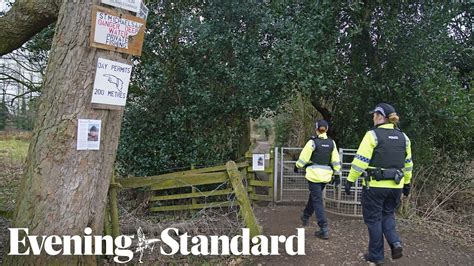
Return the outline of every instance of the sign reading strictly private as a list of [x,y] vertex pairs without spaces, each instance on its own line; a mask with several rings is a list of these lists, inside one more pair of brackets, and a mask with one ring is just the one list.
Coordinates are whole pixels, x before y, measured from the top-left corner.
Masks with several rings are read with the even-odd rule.
[[118,13],[113,10],[98,6],[94,6],[92,10],[92,21],[91,42],[91,46],[94,47],[136,55],[141,55],[144,36],[145,24],[145,20],[137,17]]
[[125,106],[130,78],[132,69],[132,65],[125,64],[118,62],[109,60],[102,58],[98,58],[95,79],[93,87],[92,103]]
[[137,12],[140,10],[140,6],[142,2],[142,0],[101,0],[102,3],[112,6],[128,10],[133,12]]

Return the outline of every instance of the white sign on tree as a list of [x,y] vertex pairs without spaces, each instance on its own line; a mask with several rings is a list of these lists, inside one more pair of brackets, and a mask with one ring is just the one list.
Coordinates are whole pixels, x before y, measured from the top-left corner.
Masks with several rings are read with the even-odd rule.
[[98,43],[114,46],[120,48],[129,48],[129,38],[138,34],[141,28],[145,24],[108,14],[104,12],[99,11],[96,15],[96,20],[94,36],[94,41]]
[[101,120],[82,119],[78,119],[77,136],[77,150],[99,150],[100,146],[101,124]]
[[92,103],[96,103],[114,105],[125,106],[130,78],[132,69],[132,65],[125,64],[118,62],[109,60],[102,58],[98,58],[98,59],[92,97]]
[[137,17],[141,18],[146,20],[149,12],[149,10],[143,2],[142,2],[139,12],[137,12]]
[[102,0],[102,3],[112,6],[128,10],[133,12],[137,12],[140,10],[140,6],[142,2],[142,0]]

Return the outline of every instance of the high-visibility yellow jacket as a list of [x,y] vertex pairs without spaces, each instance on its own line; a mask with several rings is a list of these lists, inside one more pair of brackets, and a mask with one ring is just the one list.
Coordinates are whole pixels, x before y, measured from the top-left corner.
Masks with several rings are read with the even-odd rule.
[[[375,133],[372,129],[365,134],[365,136],[360,144],[355,157],[354,157],[349,174],[347,178],[348,181],[353,182],[367,169],[374,168],[374,167],[369,166],[373,153],[374,149],[377,145],[377,141]],[[381,180],[379,181],[372,179],[369,184],[370,187],[391,188],[402,188],[405,184],[409,184],[411,180],[412,176],[413,165],[411,149],[411,143],[407,135],[403,133],[405,137],[406,144],[405,161],[403,170],[404,176],[402,181],[397,185],[394,180]],[[383,124],[378,128],[394,129],[394,125],[390,123],[388,124]],[[363,183],[365,186],[365,179]]]
[[[333,149],[331,155],[331,162],[332,168],[328,165],[322,165],[314,164],[311,160],[312,154],[315,149],[314,142],[311,138],[306,144],[302,151],[296,164],[296,168],[302,168],[307,164],[305,178],[311,182],[320,183],[327,183],[331,181],[334,171],[340,174],[341,164],[338,151],[335,143],[333,140]],[[327,134],[323,133],[317,137],[323,139],[328,139]]]

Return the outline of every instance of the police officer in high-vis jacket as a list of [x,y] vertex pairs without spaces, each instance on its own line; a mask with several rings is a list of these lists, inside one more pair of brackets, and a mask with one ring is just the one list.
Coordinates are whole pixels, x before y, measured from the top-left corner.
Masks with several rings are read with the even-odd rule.
[[351,186],[362,173],[366,172],[363,182],[362,201],[363,218],[368,228],[369,238],[368,252],[363,256],[366,260],[378,264],[382,264],[384,259],[384,235],[391,248],[392,259],[402,258],[402,245],[396,229],[394,212],[400,201],[401,193],[408,197],[413,166],[410,141],[406,134],[397,128],[399,118],[393,106],[386,103],[379,103],[371,113],[373,117],[374,127],[366,133],[359,147],[352,163],[345,187],[346,194],[350,194]]
[[295,168],[305,168],[306,172],[305,176],[308,181],[310,195],[305,209],[301,218],[303,226],[307,226],[312,215],[315,212],[320,230],[315,233],[316,236],[325,239],[329,238],[328,226],[323,203],[323,197],[322,193],[327,183],[331,182],[334,172],[340,173],[341,165],[339,156],[335,142],[327,136],[328,124],[326,120],[319,120],[316,124],[316,131],[317,137],[312,137],[306,144],[302,151],[296,164]]

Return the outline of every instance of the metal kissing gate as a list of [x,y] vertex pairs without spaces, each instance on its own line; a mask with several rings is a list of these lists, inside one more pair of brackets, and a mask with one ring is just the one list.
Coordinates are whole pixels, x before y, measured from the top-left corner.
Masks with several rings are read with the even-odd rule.
[[[303,172],[295,173],[294,167],[302,148],[282,147],[275,147],[274,154],[275,158],[274,165],[274,201],[279,202],[307,202],[309,195],[308,184]],[[352,149],[346,149],[340,148],[339,152],[342,163],[342,167],[341,184],[336,187],[330,184],[327,184],[323,194],[326,211],[342,215],[359,217],[363,214],[360,201],[361,198],[362,188],[359,178],[355,183],[350,195],[344,194],[344,185],[349,172],[351,163],[355,155],[356,150]]]

